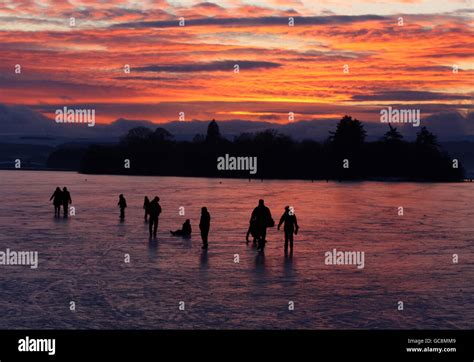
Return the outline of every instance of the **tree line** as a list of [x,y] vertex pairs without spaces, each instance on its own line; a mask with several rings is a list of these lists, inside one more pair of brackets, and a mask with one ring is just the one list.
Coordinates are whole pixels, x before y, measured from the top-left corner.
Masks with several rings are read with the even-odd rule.
[[[51,154],[48,165],[54,167],[65,162],[63,154],[73,158],[78,169],[81,173],[176,176],[213,177],[233,177],[267,179],[336,179],[341,180],[384,179],[424,181],[458,181],[464,179],[464,170],[460,162],[451,158],[438,144],[437,137],[425,127],[421,127],[414,142],[407,142],[398,130],[390,124],[388,130],[382,138],[373,142],[366,142],[367,135],[362,122],[346,115],[338,123],[336,128],[323,143],[312,140],[295,141],[288,136],[271,129],[257,133],[243,133],[231,140],[222,137],[215,119],[209,123],[206,135],[196,135],[192,141],[176,141],[171,133],[160,127],[154,130],[144,127],[132,128],[116,145],[91,145],[85,150],[75,151],[60,149]],[[256,175],[249,175],[248,171],[223,171],[216,169],[217,158],[227,154],[237,157],[258,157],[258,171]]]

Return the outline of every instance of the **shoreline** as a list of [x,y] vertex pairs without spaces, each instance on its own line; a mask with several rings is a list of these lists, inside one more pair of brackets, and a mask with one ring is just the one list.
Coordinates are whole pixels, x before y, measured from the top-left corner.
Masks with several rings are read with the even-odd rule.
[[396,183],[438,183],[442,184],[449,183],[472,183],[474,179],[467,177],[462,180],[449,181],[429,180],[422,180],[390,177],[386,178],[382,177],[378,178],[356,179],[334,179],[318,178],[310,179],[288,178],[260,178],[233,177],[223,176],[219,177],[213,176],[194,176],[172,175],[157,175],[135,174],[105,173],[83,173],[77,170],[72,169],[30,168],[22,168],[18,169],[12,168],[0,168],[0,171],[22,171],[45,172],[73,172],[81,175],[116,176],[156,177],[168,177],[191,178],[225,179],[238,180],[246,180],[250,182],[279,181],[291,181],[328,182],[337,182],[341,183],[346,182],[350,182],[354,183],[359,182],[373,182]]

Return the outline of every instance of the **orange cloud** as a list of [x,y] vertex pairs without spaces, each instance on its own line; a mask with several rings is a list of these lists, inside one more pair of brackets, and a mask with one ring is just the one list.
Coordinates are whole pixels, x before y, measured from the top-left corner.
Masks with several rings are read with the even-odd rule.
[[[473,67],[472,29],[464,17],[451,14],[428,14],[404,15],[404,26],[397,25],[398,13],[391,16],[353,16],[329,15],[320,17],[295,15],[295,27],[288,26],[288,13],[281,8],[282,2],[275,0],[260,6],[250,6],[237,1],[226,7],[210,3],[200,3],[184,8],[175,7],[164,1],[151,8],[145,6],[127,7],[128,2],[120,1],[96,4],[92,1],[69,1],[56,6],[41,6],[35,1],[4,2],[0,8],[0,28],[8,29],[0,33],[0,88],[3,102],[36,106],[62,104],[120,104],[134,105],[137,118],[142,118],[151,114],[144,111],[140,117],[140,105],[165,103],[182,105],[197,102],[212,104],[215,110],[194,106],[195,118],[216,115],[257,117],[278,115],[278,105],[284,105],[281,114],[287,113],[291,104],[319,106],[330,103],[335,107],[350,107],[356,112],[367,111],[384,102],[403,102],[449,109],[462,110],[469,108],[468,99],[450,96],[472,92]],[[379,94],[402,95],[396,91],[426,92],[423,99],[412,92],[413,100],[404,98],[385,100]],[[324,108],[324,113],[307,112],[308,117],[321,118],[333,116],[335,111]],[[108,106],[104,120],[108,122],[121,115]],[[71,14],[77,14],[79,21],[77,27],[69,27],[66,21]],[[253,101],[273,105],[270,110],[253,109]],[[9,29],[15,19],[25,24],[25,29]],[[186,26],[178,26],[179,15],[186,17]],[[303,11],[305,2],[295,1],[298,11]],[[239,102],[238,108],[224,109],[231,102]],[[155,114],[154,119],[164,122],[163,114]],[[16,65],[21,65],[21,73],[15,73]],[[234,68],[236,64],[240,66],[238,74]],[[124,70],[130,66],[130,74]]]

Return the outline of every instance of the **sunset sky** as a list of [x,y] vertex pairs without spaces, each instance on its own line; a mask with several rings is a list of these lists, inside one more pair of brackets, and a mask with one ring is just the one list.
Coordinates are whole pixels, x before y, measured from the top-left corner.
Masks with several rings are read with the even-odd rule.
[[[296,120],[337,119],[347,113],[369,121],[378,119],[380,108],[388,105],[421,109],[422,117],[435,113],[457,111],[463,114],[472,111],[474,60],[472,2],[451,0],[355,1],[329,0],[223,0],[208,2],[187,0],[121,1],[77,1],[8,0],[0,2],[0,103],[11,105],[27,105],[49,116],[63,106],[96,109],[96,123],[107,123],[119,118],[148,120],[162,122],[178,119],[179,112],[185,112],[186,120],[231,119],[264,120],[283,123],[288,121],[288,112],[294,112]],[[14,73],[16,64],[21,65],[21,74]],[[129,75],[123,71],[127,63],[130,67]],[[289,26],[289,17],[294,17],[294,26]],[[349,66],[349,74],[343,72],[344,64]],[[234,64],[240,65],[239,73],[234,72]],[[70,26],[71,17],[75,17],[75,26]],[[458,73],[453,72],[453,65],[460,67]],[[181,16],[186,25],[179,26]],[[399,17],[403,17],[403,25],[399,25]]]

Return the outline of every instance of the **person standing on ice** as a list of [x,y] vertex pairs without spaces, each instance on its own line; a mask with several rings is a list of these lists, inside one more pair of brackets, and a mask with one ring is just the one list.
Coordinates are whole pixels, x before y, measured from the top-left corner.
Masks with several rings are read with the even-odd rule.
[[157,230],[158,226],[159,216],[161,214],[162,210],[158,200],[160,200],[158,196],[155,196],[155,197],[150,204],[149,209],[149,236],[151,240],[153,234],[153,237],[156,238]]
[[123,194],[120,194],[119,196],[119,200],[117,205],[119,206],[120,210],[120,219],[122,219],[122,221],[125,217],[125,209],[127,206],[126,200]]
[[286,206],[283,214],[280,219],[277,229],[280,230],[281,225],[284,224],[285,247],[284,248],[286,256],[288,253],[288,244],[290,244],[290,253],[293,253],[293,234],[298,234],[299,225],[298,227],[296,216],[292,207]]

